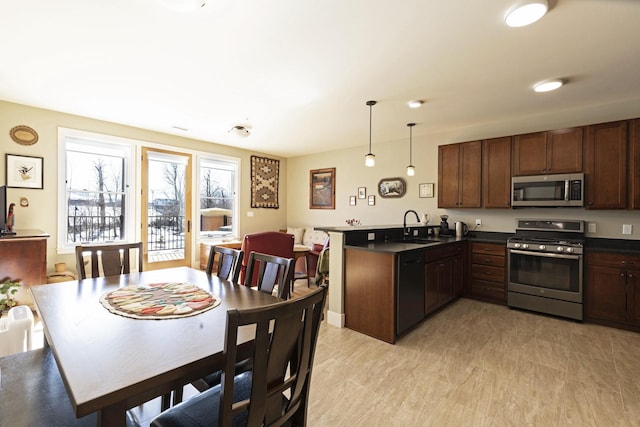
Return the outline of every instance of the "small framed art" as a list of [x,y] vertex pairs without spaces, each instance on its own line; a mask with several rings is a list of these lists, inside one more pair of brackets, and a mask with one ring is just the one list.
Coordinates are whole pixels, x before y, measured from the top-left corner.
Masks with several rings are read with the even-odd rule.
[[349,196],[349,205],[352,206],[356,206],[356,196]]
[[375,204],[375,195],[369,195],[368,198],[368,205],[370,206],[374,206]]
[[419,197],[422,198],[430,198],[434,197],[434,183],[422,183],[420,184],[419,185]]
[[10,154],[6,154],[6,179],[7,187],[18,188],[43,189],[43,157],[35,157]]
[[358,187],[358,198],[361,199],[366,199],[366,187]]

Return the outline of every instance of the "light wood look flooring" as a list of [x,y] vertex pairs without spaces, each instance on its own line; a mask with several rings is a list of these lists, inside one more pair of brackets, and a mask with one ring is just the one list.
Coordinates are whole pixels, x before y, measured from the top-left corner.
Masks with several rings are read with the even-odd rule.
[[[339,328],[323,323],[315,357],[308,416],[308,427],[431,426],[640,426],[640,334],[510,309],[506,307],[464,299],[460,299],[428,319],[392,345],[345,328]],[[159,398],[133,410],[135,414],[146,425],[159,411]],[[295,282],[293,297],[302,295],[316,286],[307,287],[306,279]],[[42,345],[41,326],[38,322],[34,339],[36,347]],[[196,391],[185,387],[186,399]]]
[[308,426],[640,426],[640,334],[515,310],[502,306],[461,299],[425,321],[393,346],[353,331],[323,324],[315,358],[310,398]]

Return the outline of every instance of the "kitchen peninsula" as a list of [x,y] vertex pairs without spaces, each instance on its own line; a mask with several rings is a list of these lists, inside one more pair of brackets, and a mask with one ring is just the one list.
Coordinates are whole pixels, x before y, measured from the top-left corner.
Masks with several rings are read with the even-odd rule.
[[[473,236],[458,237],[452,236],[428,236],[426,226],[414,226],[409,229],[411,238],[403,240],[403,226],[358,226],[346,227],[321,228],[332,235],[331,245],[335,247],[334,235],[342,238],[344,254],[340,262],[343,267],[341,279],[344,313],[344,326],[390,343],[395,343],[396,339],[428,316],[462,295],[468,274],[466,267],[469,263],[469,241],[493,244],[504,252],[504,247],[508,234],[502,233],[478,233]],[[335,272],[332,276],[332,291],[335,287]],[[504,274],[501,285],[504,292]],[[330,303],[330,311],[336,307]],[[335,263],[332,257],[332,271]]]

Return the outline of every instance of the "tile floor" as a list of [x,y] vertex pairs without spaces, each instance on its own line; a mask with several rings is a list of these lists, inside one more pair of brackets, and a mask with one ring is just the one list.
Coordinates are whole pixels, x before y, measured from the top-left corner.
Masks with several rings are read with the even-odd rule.
[[[309,427],[368,426],[640,426],[640,334],[515,310],[506,307],[464,299],[460,299],[428,319],[392,345],[350,330],[333,327],[323,322],[314,363],[308,420]],[[138,419],[148,421],[159,412],[159,400],[135,409]],[[309,289],[304,281],[297,281],[293,295],[302,295]]]
[[323,324],[315,358],[308,417],[311,426],[640,426],[640,334],[529,313],[462,298],[425,321],[393,345],[388,344],[347,329],[341,329]]

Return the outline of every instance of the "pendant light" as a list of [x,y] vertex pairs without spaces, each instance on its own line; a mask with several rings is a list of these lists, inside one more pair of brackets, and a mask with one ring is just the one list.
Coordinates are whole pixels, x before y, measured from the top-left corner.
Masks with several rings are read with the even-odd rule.
[[412,128],[417,124],[415,123],[408,123],[407,126],[409,127],[410,131],[410,141],[409,160],[409,164],[407,167],[406,171],[408,176],[414,176],[415,174],[415,168],[412,163]]
[[370,118],[369,141],[369,151],[367,155],[365,157],[365,166],[370,167],[376,166],[375,165],[375,156],[373,153],[372,155],[371,146],[372,120],[372,107],[378,102],[376,101],[371,100],[366,102],[366,105],[369,106],[370,112]]

